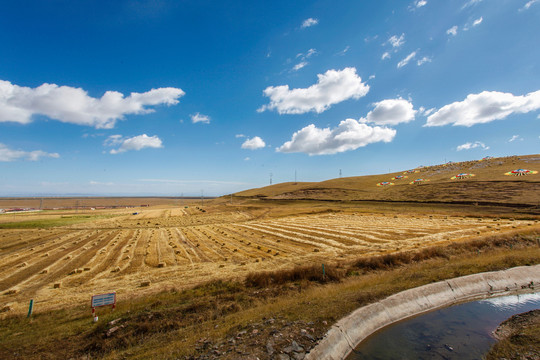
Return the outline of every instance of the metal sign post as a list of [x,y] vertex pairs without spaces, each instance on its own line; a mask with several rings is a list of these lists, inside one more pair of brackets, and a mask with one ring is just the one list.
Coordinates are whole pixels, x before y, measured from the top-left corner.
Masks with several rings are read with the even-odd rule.
[[116,292],[113,292],[109,293],[101,294],[97,295],[93,295],[91,301],[92,314],[94,322],[98,322],[98,318],[96,314],[95,309],[97,307],[112,305],[112,310],[114,311],[116,304]]
[[31,299],[29,304],[29,308],[27,317],[30,318],[32,314],[33,310],[33,305],[34,301],[35,300]]

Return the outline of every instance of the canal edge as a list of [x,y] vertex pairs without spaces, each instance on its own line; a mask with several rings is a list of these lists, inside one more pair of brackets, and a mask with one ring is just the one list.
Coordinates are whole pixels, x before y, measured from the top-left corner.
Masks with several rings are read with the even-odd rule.
[[375,303],[360,307],[334,324],[319,343],[306,355],[305,360],[340,360],[346,358],[359,343],[378,330],[393,323],[430,311],[460,303],[487,298],[526,292],[537,289],[540,282],[540,264],[531,266],[522,266],[498,271],[481,273],[454,278],[406,290],[390,296]]

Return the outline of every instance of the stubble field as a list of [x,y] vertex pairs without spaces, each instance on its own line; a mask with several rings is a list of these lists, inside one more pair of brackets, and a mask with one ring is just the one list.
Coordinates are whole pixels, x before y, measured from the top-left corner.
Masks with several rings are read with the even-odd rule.
[[450,241],[455,242],[489,234],[528,227],[536,221],[530,220],[452,216],[441,214],[393,214],[329,210],[311,214],[283,215],[276,211],[274,215],[247,207],[228,207],[222,203],[205,207],[204,211],[196,206],[182,207],[165,205],[133,210],[105,210],[100,212],[54,213],[5,214],[0,216],[0,309],[8,309],[12,312],[26,312],[29,299],[34,299],[36,310],[54,309],[89,302],[92,294],[117,291],[118,300],[147,295],[172,287],[180,289],[217,279],[242,278],[250,272],[290,268],[297,265],[331,263],[371,255],[420,248]]

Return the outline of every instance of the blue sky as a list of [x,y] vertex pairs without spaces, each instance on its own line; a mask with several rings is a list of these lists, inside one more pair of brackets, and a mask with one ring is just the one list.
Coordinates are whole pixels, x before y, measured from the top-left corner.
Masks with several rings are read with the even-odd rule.
[[63,194],[114,195],[219,195],[268,184],[294,180],[295,170],[299,181],[319,181],[340,176],[354,176],[402,170],[418,166],[493,156],[540,153],[540,0],[294,1],[177,1],[155,0],[121,1],[0,1],[0,196]]

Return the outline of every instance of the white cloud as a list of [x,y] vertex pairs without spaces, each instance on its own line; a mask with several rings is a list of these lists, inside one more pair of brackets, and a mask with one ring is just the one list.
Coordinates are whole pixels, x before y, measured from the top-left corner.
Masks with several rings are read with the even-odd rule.
[[122,153],[127,151],[134,150],[138,151],[145,148],[162,148],[162,140],[157,137],[159,136],[148,136],[145,134],[140,135],[129,138],[124,138],[120,135],[111,135],[104,143],[105,146],[115,146],[120,145],[119,149],[114,149],[110,150],[110,154],[115,154]]
[[306,60],[310,58],[312,56],[317,54],[317,53],[316,49],[311,48],[304,54],[305,53],[300,53],[296,55],[296,58],[300,58],[300,62],[293,67],[292,71],[297,71],[309,64]]
[[368,79],[371,80],[376,78],[377,77],[373,74],[374,75],[370,75]]
[[382,61],[383,60],[390,58],[390,54],[388,51],[384,53],[383,54],[381,57]]
[[191,115],[191,117],[192,123],[196,123],[200,122],[208,124],[209,122],[210,124],[210,118],[208,115],[204,115],[199,113],[195,113],[197,114]]
[[481,17],[477,19],[473,21],[473,22],[472,26],[474,27],[482,23],[483,19],[483,17]]
[[391,47],[397,48],[401,47],[404,43],[404,34],[403,32],[399,38],[395,35],[391,36],[388,40],[387,43],[391,44],[393,46]]
[[246,157],[245,159],[244,157],[244,161],[249,161],[252,159],[250,157]]
[[303,53],[298,53],[296,56],[296,58],[301,58],[301,60],[307,59],[316,54],[318,54],[317,53],[316,49],[312,48],[310,48],[305,54]]
[[264,141],[259,136],[255,136],[255,137],[246,140],[241,146],[242,149],[256,150],[257,149],[264,148],[266,145]]
[[392,141],[396,134],[396,130],[385,127],[374,126],[373,127],[353,119],[348,119],[343,121],[334,129],[326,128],[322,129],[318,128],[313,124],[307,126],[293,134],[292,139],[275,150],[279,152],[286,153],[302,152],[311,155],[322,155],[333,154],[357,149],[372,143],[383,141],[388,142]]
[[311,111],[320,113],[328,109],[330,106],[352,98],[357,99],[367,94],[369,88],[356,73],[356,69],[351,67],[340,70],[329,70],[322,74],[318,74],[318,79],[317,83],[307,88],[298,88],[290,90],[288,85],[276,86],[267,87],[263,92],[263,95],[270,98],[270,104],[264,105],[256,111],[261,112],[267,110],[276,110],[281,114],[302,114]]
[[458,27],[456,26],[454,26],[452,27],[445,32],[449,35],[456,36],[457,34]]
[[318,19],[311,18],[307,18],[309,19],[304,20],[301,26],[302,29],[310,27],[318,24]]
[[397,68],[400,68],[407,65],[416,55],[417,52],[415,51],[411,53],[397,64]]
[[464,144],[457,146],[456,151],[468,150],[480,147],[485,150],[487,150],[491,147],[485,145],[484,143],[477,141],[473,142],[475,143],[468,142]]
[[427,3],[427,1],[425,0],[416,0],[415,3],[415,5],[417,8],[425,6]]
[[523,8],[520,9],[520,11],[528,10],[532,5],[540,1],[540,0],[531,0],[527,2],[523,7]]
[[523,141],[523,138],[518,135],[513,135],[508,141],[508,142],[512,142],[517,140],[522,141]]
[[9,148],[4,144],[0,143],[0,162],[9,162],[23,159],[30,161],[37,161],[44,157],[58,158],[61,156],[57,153],[48,153],[41,150],[29,151],[18,150],[14,150]]
[[474,6],[475,5],[481,2],[483,0],[470,0],[464,4],[461,9],[463,10],[464,9],[468,7]]
[[[374,104],[375,108],[367,114],[365,121],[379,125],[396,125],[402,123],[406,123],[414,120],[416,112],[413,108],[413,104],[408,101],[403,99],[386,99],[388,100],[383,100]],[[360,123],[364,121],[364,119],[360,119]]]
[[336,54],[337,55],[342,56],[346,54],[350,49],[350,47],[348,44],[344,49]]
[[424,63],[431,62],[431,58],[424,56],[424,57],[417,61],[417,65],[420,66],[424,64]]
[[521,96],[516,96],[510,93],[505,93],[493,91],[484,91],[478,94],[469,94],[465,100],[444,106],[428,117],[427,122],[424,126],[441,126],[450,124],[470,127],[475,124],[486,123],[496,120],[503,119],[514,113],[525,113],[540,109],[540,90]]
[[89,185],[95,186],[98,185],[107,186],[111,186],[116,185],[112,182],[103,182],[95,181],[91,180],[90,182],[89,180]]
[[235,138],[244,138],[247,137],[243,134],[237,134],[236,133]]
[[293,68],[294,71],[298,71],[299,70],[306,66],[309,63],[302,61],[304,62],[301,62],[295,65]]
[[45,83],[35,88],[23,87],[13,84],[8,81],[0,80],[0,122],[17,122],[23,124],[31,123],[33,115],[43,115],[62,122],[108,129],[115,126],[116,121],[121,120],[128,114],[145,114],[155,111],[146,107],[162,104],[173,105],[178,103],[178,99],[186,93],[180,89],[171,87],[154,89],[144,93],[132,93],[126,97],[121,93],[114,91],[108,91],[100,98],[92,98],[84,89]]
[[427,109],[425,109],[422,105],[418,110],[419,115],[428,116],[436,110],[435,108]]

